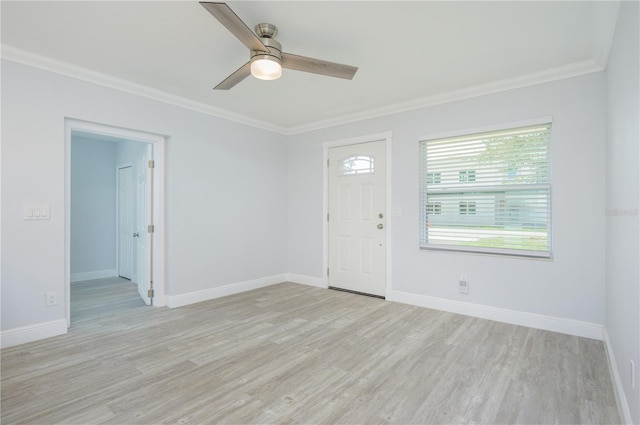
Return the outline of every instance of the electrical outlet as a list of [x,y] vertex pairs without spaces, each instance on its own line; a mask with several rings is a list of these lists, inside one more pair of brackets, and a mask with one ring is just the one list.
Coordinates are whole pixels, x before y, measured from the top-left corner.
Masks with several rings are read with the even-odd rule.
[[51,291],[46,293],[46,306],[53,306],[57,305],[57,295],[55,291]]
[[469,283],[467,275],[464,275],[464,274],[460,276],[459,285],[459,293],[464,294],[468,294],[469,292]]

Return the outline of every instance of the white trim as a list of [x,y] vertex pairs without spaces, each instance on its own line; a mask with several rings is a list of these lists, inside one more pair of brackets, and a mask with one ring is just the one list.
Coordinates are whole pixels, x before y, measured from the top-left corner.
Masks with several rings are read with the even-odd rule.
[[519,120],[515,121],[495,123],[481,126],[461,129],[457,129],[436,133],[432,133],[420,138],[419,141],[423,141],[454,137],[471,135],[479,133],[483,133],[513,129],[523,127],[529,127],[541,125],[553,125],[553,116],[542,116],[532,118]]
[[286,273],[286,281],[294,283],[322,288],[328,289],[328,281],[326,277],[316,277],[290,273]]
[[619,413],[625,424],[631,425],[633,423],[631,417],[630,409],[626,398],[618,367],[617,366],[614,353],[606,327],[603,330],[603,340],[611,378],[613,384],[616,401]]
[[293,135],[361,121],[424,108],[478,97],[535,85],[589,74],[603,71],[605,69],[593,60],[589,59],[559,67],[549,69],[520,76],[469,87],[441,94],[389,105],[384,107],[314,122],[298,126],[287,128],[286,135]]
[[385,289],[385,298],[392,289],[391,258],[391,232],[392,228],[391,211],[392,189],[391,173],[392,153],[392,131],[385,131],[387,132],[378,133],[350,138],[323,142],[322,146],[323,150],[323,200],[322,227],[323,235],[322,244],[323,252],[322,267],[323,278],[328,283],[327,269],[328,269],[329,232],[328,223],[326,219],[329,209],[329,186],[328,181],[329,177],[327,163],[329,156],[329,148],[338,147],[378,141],[385,141],[386,151],[386,197],[385,216],[387,217],[386,224],[386,255],[385,260],[386,264]]
[[272,124],[211,106],[206,104],[149,87],[89,69],[74,65],[41,55],[33,53],[4,44],[1,44],[1,50],[2,58],[7,60],[91,83],[176,106],[224,119],[266,130],[285,134],[286,129]]
[[386,283],[385,298],[388,297],[393,289],[392,280],[392,231],[394,223],[393,223],[391,211],[392,211],[392,168],[392,133],[390,130],[386,135],[386,165],[387,169],[386,184],[386,210],[385,214],[386,220],[385,222],[386,230],[385,240],[386,244],[386,262],[385,266],[386,272]]
[[460,314],[517,325],[556,332],[598,340],[603,340],[603,325],[563,318],[530,313],[483,305],[399,291],[391,291],[387,300],[423,307]]
[[214,299],[268,286],[280,283],[287,281],[287,274],[280,274],[262,278],[229,284],[222,286],[176,295],[166,295],[166,305],[170,308],[174,308]]
[[153,250],[154,254],[153,265],[154,287],[155,292],[154,301],[154,306],[166,306],[165,293],[165,200],[164,196],[165,172],[165,136],[153,133],[117,127],[64,117],[65,133],[65,239],[65,311],[67,326],[71,326],[70,289],[71,278],[70,267],[70,227],[71,223],[70,214],[70,205],[71,189],[70,182],[71,160],[71,136],[73,131],[85,132],[123,139],[148,143],[153,146],[153,152],[155,179],[156,184],[154,188],[154,227]]
[[39,340],[65,334],[67,333],[67,321],[63,319],[53,321],[40,323],[32,325],[2,331],[0,334],[0,347],[5,348]]
[[107,269],[109,270],[89,271],[91,272],[71,273],[70,276],[70,281],[71,283],[89,280],[106,278],[115,277],[117,276],[117,269]]
[[[592,59],[581,61],[558,67],[549,69],[440,94],[393,104],[383,107],[290,127],[278,126],[218,108],[202,103],[88,69],[22,50],[2,43],[1,54],[3,59],[84,81],[195,111],[284,135],[292,135],[356,122],[447,103],[463,100],[510,90],[579,76],[603,71],[604,67]],[[604,45],[598,53],[599,60],[609,53]]]

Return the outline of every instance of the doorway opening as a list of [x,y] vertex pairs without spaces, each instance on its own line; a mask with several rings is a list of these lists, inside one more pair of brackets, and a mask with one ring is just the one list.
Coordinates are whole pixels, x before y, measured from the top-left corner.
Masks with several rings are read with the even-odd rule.
[[[69,119],[65,121],[66,136],[65,187],[65,276],[66,280],[65,305],[68,326],[79,317],[90,317],[104,308],[116,311],[122,307],[139,303],[158,306],[165,305],[164,271],[164,136]],[[128,295],[134,288],[138,300]],[[119,297],[116,291],[123,291],[124,297]]]

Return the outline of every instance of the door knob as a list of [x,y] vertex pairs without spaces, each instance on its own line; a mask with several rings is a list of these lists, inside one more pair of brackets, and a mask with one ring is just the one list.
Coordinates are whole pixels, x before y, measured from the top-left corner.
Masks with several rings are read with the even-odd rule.
[[378,224],[377,227],[379,229],[383,229],[384,228],[383,224]]
[[139,237],[139,232],[135,232],[137,233],[133,233],[133,237]]

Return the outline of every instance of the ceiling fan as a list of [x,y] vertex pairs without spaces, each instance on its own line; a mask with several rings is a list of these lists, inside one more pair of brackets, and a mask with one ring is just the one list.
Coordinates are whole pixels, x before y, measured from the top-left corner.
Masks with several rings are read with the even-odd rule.
[[216,2],[199,2],[208,11],[247,47],[250,49],[250,60],[215,87],[216,90],[228,90],[243,80],[251,74],[257,78],[267,80],[274,80],[280,77],[284,68],[351,80],[359,68],[331,62],[282,52],[281,44],[274,39],[277,32],[276,26],[268,23],[261,23],[255,26],[256,35],[248,27],[233,11],[226,3]]

